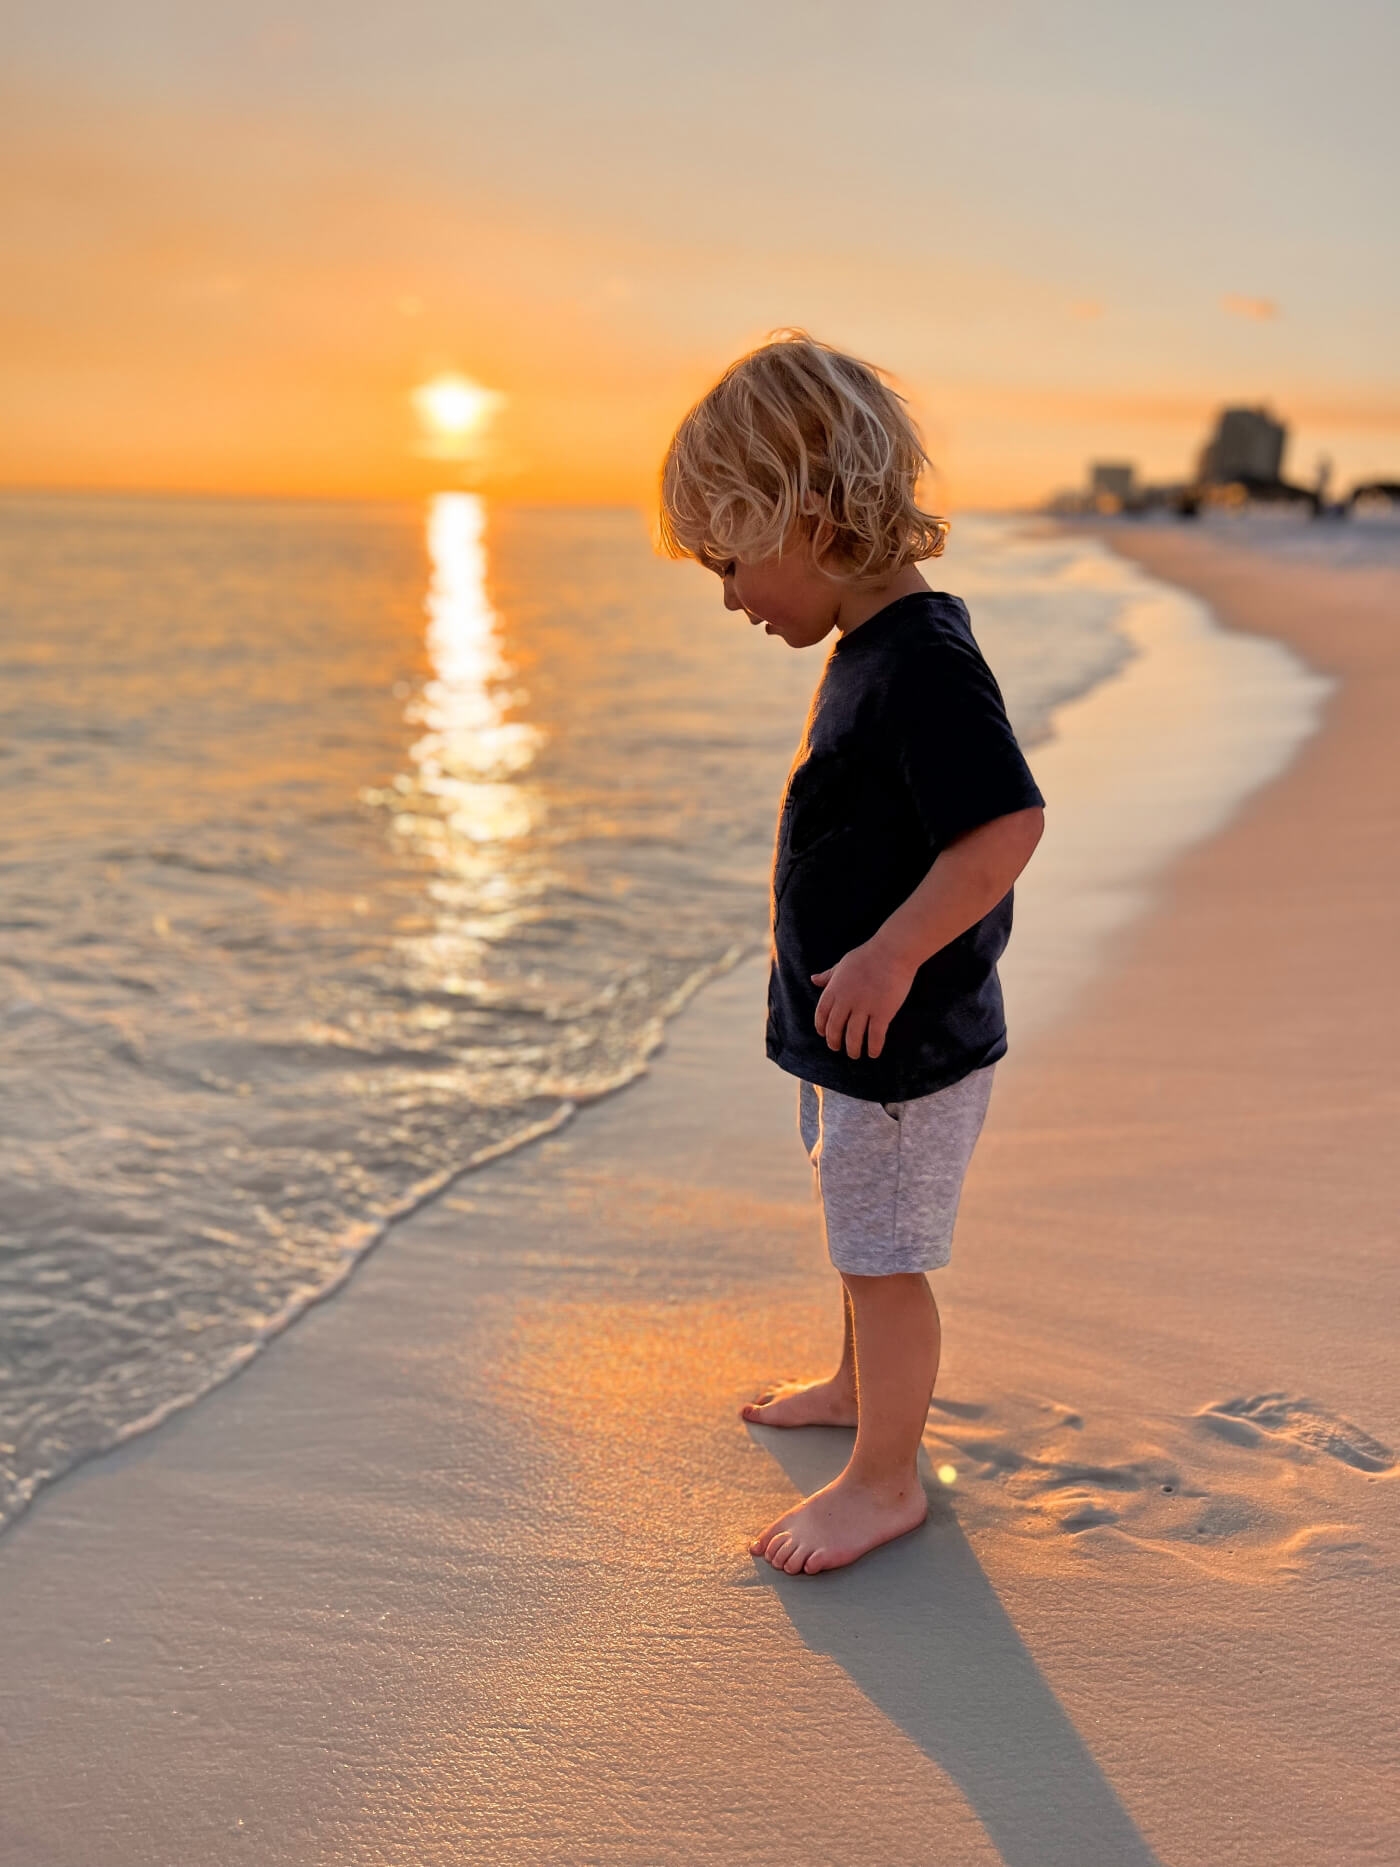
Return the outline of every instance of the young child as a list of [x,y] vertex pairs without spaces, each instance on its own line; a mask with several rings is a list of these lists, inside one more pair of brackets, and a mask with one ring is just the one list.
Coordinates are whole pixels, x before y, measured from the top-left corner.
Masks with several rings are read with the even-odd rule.
[[745,1419],[771,1426],[855,1425],[855,1447],[841,1475],[769,1526],[749,1548],[789,1574],[836,1568],[921,1524],[928,1509],[916,1462],[941,1352],[939,1317],[925,1272],[946,1264],[962,1183],[1007,1041],[996,964],[1011,930],[1012,887],[1043,831],[1043,800],[1022,756],[960,598],[931,590],[915,565],[942,552],[948,525],[916,504],[916,484],[928,458],[903,402],[872,367],[797,332],[786,332],[736,362],[680,423],[663,464],[661,543],[671,556],[691,556],[723,578],[725,606],[794,648],[813,647],[836,631],[786,789],[775,849],[767,1055],[799,1081],[799,1132],[816,1170],[830,1257],[842,1280],[845,1333],[841,1365],[829,1380],[778,1387],[742,1409]]

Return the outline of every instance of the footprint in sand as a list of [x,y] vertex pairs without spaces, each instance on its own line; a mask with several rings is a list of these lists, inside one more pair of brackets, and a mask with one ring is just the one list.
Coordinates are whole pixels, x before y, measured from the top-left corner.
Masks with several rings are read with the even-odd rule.
[[[955,1506],[969,1531],[984,1527],[1042,1540],[1104,1554],[1123,1539],[1242,1581],[1261,1582],[1325,1565],[1331,1572],[1365,1567],[1369,1548],[1356,1526],[1326,1521],[1345,1501],[1326,1483],[1312,1500],[1313,1522],[1298,1520],[1309,1504],[1297,1492],[1285,1497],[1248,1450],[1271,1440],[1296,1453],[1321,1452],[1358,1472],[1387,1472],[1397,1463],[1389,1449],[1351,1423],[1303,1398],[1272,1394],[1230,1400],[1181,1418],[1126,1422],[1088,1420],[1059,1401],[1009,1393],[987,1403],[935,1398],[925,1443],[932,1468],[958,1499]],[[1199,1437],[1203,1425],[1214,1438],[1214,1450]]]
[[1397,1461],[1394,1453],[1355,1424],[1324,1409],[1306,1397],[1277,1392],[1222,1401],[1204,1409],[1196,1416],[1203,1427],[1236,1445],[1248,1446],[1270,1441],[1321,1452],[1362,1472],[1377,1473],[1391,1470]]

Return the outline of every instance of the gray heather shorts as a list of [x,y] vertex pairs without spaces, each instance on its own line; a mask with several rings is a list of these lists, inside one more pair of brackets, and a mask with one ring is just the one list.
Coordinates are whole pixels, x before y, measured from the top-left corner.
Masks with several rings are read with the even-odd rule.
[[855,1098],[802,1081],[799,1087],[799,1130],[814,1169],[823,1209],[829,1254],[836,1270],[860,1276],[924,1272],[947,1265],[963,1180],[987,1110],[996,1065],[992,1063],[947,1088],[909,1101],[884,1104]]

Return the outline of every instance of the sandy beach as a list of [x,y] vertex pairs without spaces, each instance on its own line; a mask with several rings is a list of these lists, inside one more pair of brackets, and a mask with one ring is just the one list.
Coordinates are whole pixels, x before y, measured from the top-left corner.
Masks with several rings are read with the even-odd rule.
[[1067,1017],[1014,1041],[968,1187],[951,1269],[937,1278],[946,1349],[926,1442],[933,1510],[926,1527],[840,1574],[781,1579],[744,1553],[752,1532],[841,1464],[848,1435],[745,1429],[735,1410],[766,1376],[822,1370],[837,1346],[838,1304],[794,1127],[794,1087],[762,1057],[763,962],[750,960],[704,989],[676,1021],[646,1077],[544,1140],[480,1171],[394,1230],[347,1287],[201,1405],[60,1481],[0,1542],[0,1861],[5,1867],[601,1863],[864,1867],[1360,1867],[1400,1859],[1391,1701],[1396,1632],[1395,1137],[1400,1006],[1392,975],[1400,820],[1400,571],[1288,561],[1207,531],[1127,526],[1105,535],[1152,573],[1201,595],[1230,628],[1283,641],[1336,683],[1323,725],[1285,772],[1154,881],[1150,909],[1117,934]]

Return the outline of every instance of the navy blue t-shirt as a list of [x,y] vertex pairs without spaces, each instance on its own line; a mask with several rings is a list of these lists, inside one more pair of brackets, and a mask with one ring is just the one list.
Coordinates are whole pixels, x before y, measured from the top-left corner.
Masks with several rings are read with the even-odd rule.
[[785,794],[778,829],[773,878],[773,947],[767,1031],[767,1054],[786,1072],[857,1098],[884,1102],[908,1100],[941,1089],[1006,1054],[1006,1030],[996,962],[1006,946],[1012,919],[1012,894],[920,967],[876,1060],[831,1050],[813,1022],[820,991],[810,979],[868,940],[924,879],[940,851],[966,832],[1004,815],[1044,803],[1008,722],[999,688],[973,637],[966,607],[958,597],[929,591],[900,598],[836,641],[821,677]]

